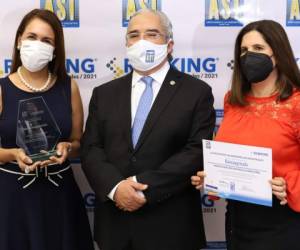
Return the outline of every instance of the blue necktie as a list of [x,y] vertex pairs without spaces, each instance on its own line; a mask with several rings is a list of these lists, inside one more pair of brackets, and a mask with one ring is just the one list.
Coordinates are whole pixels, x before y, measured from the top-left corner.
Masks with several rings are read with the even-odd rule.
[[149,76],[141,77],[141,81],[145,83],[146,87],[139,101],[132,128],[132,138],[133,146],[135,147],[137,143],[145,122],[147,118],[149,111],[150,111],[153,98],[153,93],[152,86],[153,78]]

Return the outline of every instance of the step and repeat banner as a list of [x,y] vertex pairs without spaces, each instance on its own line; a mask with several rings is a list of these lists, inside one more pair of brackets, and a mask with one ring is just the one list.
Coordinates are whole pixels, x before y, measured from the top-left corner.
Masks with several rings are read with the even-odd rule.
[[[10,73],[11,61],[11,54],[16,30],[23,16],[33,8],[44,8],[55,12],[62,22],[64,29],[67,57],[66,64],[68,73],[78,82],[83,101],[86,120],[89,101],[93,88],[110,80],[122,76],[130,71],[130,66],[125,56],[125,37],[128,20],[133,13],[141,8],[149,8],[161,10],[167,14],[172,21],[173,25],[175,47],[171,64],[179,70],[192,75],[205,81],[212,87],[215,98],[215,107],[217,111],[217,129],[223,116],[223,98],[230,85],[230,80],[234,63],[233,58],[233,50],[235,38],[240,29],[249,22],[261,19],[272,19],[278,21],[285,27],[291,42],[297,62],[300,64],[300,0],[160,0],[21,0],[1,0],[0,17],[0,78]],[[203,212],[205,219],[206,232],[209,245],[207,249],[226,249],[225,243],[224,226],[225,200],[210,201],[206,195],[202,196]],[[80,169],[80,162],[73,165],[76,177],[81,189],[92,226],[93,210],[95,197],[84,177]]]

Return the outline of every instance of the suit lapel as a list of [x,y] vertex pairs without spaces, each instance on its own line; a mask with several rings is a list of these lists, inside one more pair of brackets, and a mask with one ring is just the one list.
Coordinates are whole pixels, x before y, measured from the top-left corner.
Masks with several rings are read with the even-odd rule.
[[119,96],[118,101],[119,99],[119,107],[118,109],[120,118],[120,127],[122,127],[125,139],[127,142],[131,150],[133,150],[133,147],[131,135],[131,98],[132,78],[132,71],[131,73],[127,75],[123,78],[120,78],[120,84],[117,93]]
[[180,76],[179,72],[175,71],[174,69],[170,68],[162,85],[161,88],[149,113],[138,141],[136,146],[134,150],[137,151],[141,146],[144,142],[147,137],[150,133],[160,116],[168,105],[174,95],[178,89],[180,85]]

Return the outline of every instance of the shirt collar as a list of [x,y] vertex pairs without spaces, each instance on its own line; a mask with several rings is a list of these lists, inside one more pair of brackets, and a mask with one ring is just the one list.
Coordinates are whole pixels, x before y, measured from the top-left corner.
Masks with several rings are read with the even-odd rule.
[[[155,72],[149,75],[154,79],[155,83],[156,82],[161,85],[162,85],[163,82],[170,68],[170,65],[168,61],[160,68],[160,69]],[[140,81],[143,76],[144,75],[141,75],[134,70],[133,69],[132,82],[132,87],[133,87]]]

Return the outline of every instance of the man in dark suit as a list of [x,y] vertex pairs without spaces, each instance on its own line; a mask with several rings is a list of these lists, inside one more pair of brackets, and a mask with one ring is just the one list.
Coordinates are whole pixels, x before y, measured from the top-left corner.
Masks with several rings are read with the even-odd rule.
[[159,11],[143,10],[134,14],[129,23],[126,37],[127,55],[134,70],[130,74],[95,88],[90,102],[88,119],[82,142],[82,163],[83,169],[96,195],[95,222],[95,239],[101,250],[198,250],[206,245],[202,217],[200,195],[190,184],[190,177],[198,171],[202,165],[202,139],[211,139],[215,121],[211,88],[204,82],[171,68],[168,61],[173,49],[172,26],[166,15]]

